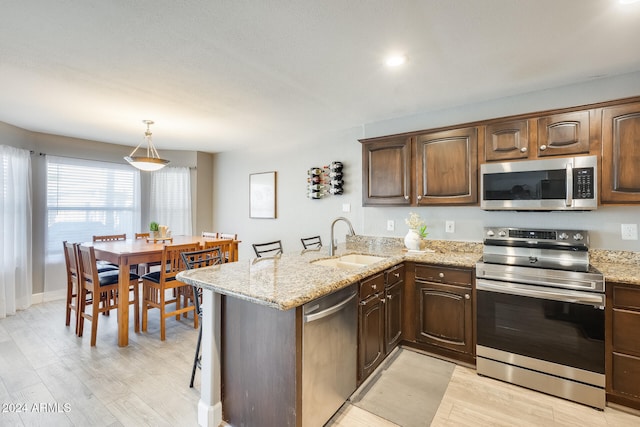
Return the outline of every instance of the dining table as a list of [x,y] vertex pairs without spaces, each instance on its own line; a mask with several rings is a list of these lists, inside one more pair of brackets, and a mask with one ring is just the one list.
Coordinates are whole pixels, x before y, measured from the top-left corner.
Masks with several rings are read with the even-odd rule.
[[[128,295],[130,284],[130,269],[132,265],[155,263],[161,262],[164,245],[193,243],[198,242],[203,248],[206,242],[213,242],[228,243],[230,239],[220,239],[197,236],[173,236],[169,238],[155,239],[133,239],[98,242],[91,242],[84,244],[93,246],[97,260],[106,261],[119,267],[119,278],[118,295]],[[128,298],[118,298],[117,320],[118,328],[118,346],[123,347],[128,346],[129,330],[129,303]],[[229,262],[237,261],[239,241],[233,239]]]

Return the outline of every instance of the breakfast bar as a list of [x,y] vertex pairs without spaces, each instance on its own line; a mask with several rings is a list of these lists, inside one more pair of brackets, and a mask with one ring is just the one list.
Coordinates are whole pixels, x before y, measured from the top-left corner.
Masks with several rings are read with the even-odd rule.
[[[457,252],[438,250],[426,253],[408,253],[398,248],[342,246],[333,258],[355,253],[381,256],[379,261],[353,268],[343,268],[325,265],[322,261],[330,258],[326,252],[307,252],[303,254],[286,254],[276,258],[261,258],[182,272],[178,276],[179,280],[203,288],[203,320],[201,397],[198,406],[198,419],[201,426],[218,426],[223,419],[223,405],[225,421],[247,420],[257,416],[263,424],[276,425],[285,419],[294,426],[300,415],[300,384],[302,328],[302,306],[346,287],[405,261],[428,262],[453,266],[472,267],[478,259],[477,244],[470,244],[469,251]],[[261,402],[260,391],[271,394],[269,403]],[[221,392],[221,383],[224,383],[225,397]]]

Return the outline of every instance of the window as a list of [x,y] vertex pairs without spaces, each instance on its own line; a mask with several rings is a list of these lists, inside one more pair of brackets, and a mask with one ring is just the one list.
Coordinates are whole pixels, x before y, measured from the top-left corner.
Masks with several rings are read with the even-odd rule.
[[165,167],[165,168],[152,174],[151,181],[150,204],[150,216],[151,220],[157,222],[161,225],[165,225],[169,227],[173,235],[192,235],[190,170],[186,167]]
[[126,234],[131,237],[140,230],[140,175],[139,171],[127,165],[121,165],[113,163],[47,156],[47,227],[46,250],[47,264],[63,262],[62,242],[66,240],[72,242],[84,242],[91,241],[93,235]]

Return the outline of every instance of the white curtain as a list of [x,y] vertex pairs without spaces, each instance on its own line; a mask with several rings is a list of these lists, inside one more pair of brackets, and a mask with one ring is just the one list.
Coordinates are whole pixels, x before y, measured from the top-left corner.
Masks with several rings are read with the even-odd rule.
[[29,151],[7,146],[0,145],[0,188],[4,191],[0,201],[0,318],[15,314],[17,310],[26,309],[31,305],[32,285],[32,212],[31,189],[31,164]]
[[160,225],[167,225],[171,231],[172,235],[192,235],[191,186],[190,171],[188,167],[165,167],[159,171],[153,172],[151,180],[150,209],[150,220],[156,222]]

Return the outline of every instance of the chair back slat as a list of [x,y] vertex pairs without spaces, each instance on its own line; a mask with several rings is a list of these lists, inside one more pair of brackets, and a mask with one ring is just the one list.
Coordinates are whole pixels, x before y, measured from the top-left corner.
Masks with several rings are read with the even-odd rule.
[[93,238],[93,242],[100,242],[111,241],[126,240],[126,232],[125,234],[107,235],[94,235]]
[[314,237],[302,238],[301,239],[302,244],[304,248],[305,249],[318,249],[322,248],[322,244],[321,237],[319,236],[312,236]]
[[274,256],[282,254],[283,252],[282,244],[280,240],[271,242],[256,244],[252,244],[252,245],[257,257],[270,256]]
[[150,238],[150,234],[149,232],[145,232],[143,233],[135,233],[135,239],[145,239]]
[[205,238],[217,238],[217,232],[211,232],[203,231],[202,233],[202,237]]

